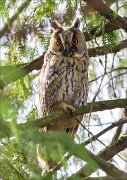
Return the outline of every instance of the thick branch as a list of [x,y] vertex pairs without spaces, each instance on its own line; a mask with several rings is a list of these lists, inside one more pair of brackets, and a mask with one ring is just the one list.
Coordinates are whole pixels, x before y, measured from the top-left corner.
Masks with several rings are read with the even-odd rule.
[[[122,136],[116,143],[109,146],[104,149],[104,150],[97,154],[97,157],[100,157],[106,160],[109,160],[115,155],[126,148],[127,146],[127,136]],[[95,168],[90,170],[90,165],[89,163],[87,164],[74,175],[77,175],[78,175],[82,177],[83,178],[88,176],[92,173],[96,171],[99,168],[95,167],[93,167]],[[118,176],[117,179],[119,176],[118,174]],[[89,174],[88,172],[89,170]],[[109,175],[111,175],[110,173]],[[73,174],[73,176],[71,178],[74,176]]]
[[116,53],[122,49],[127,48],[127,39],[126,39],[122,41],[116,46],[111,50],[110,46],[111,48],[111,45],[108,45],[104,47],[105,46],[97,47],[95,48],[97,49],[93,48],[89,49],[89,52],[88,50],[90,57],[94,57],[98,55],[104,55],[110,53]]
[[[15,81],[20,78],[23,77],[28,74],[34,70],[38,70],[41,69],[42,66],[44,61],[44,53],[43,55],[31,62],[23,65],[18,68],[15,68],[16,69],[12,72],[7,74],[9,75],[5,76],[3,77],[5,78],[0,79],[0,88],[5,88],[3,87],[10,83]],[[5,68],[4,71],[6,71]],[[12,67],[14,68],[14,66]],[[7,68],[8,70],[8,67]]]
[[97,155],[95,155],[92,153],[90,153],[90,156],[93,157],[91,158],[95,160],[101,169],[105,172],[106,172],[106,174],[116,179],[116,178],[121,179],[121,177],[126,180],[127,178],[127,173],[124,172],[119,169],[114,165],[108,162],[107,162],[103,159]]
[[[15,81],[20,78],[28,74],[34,70],[38,70],[41,69],[41,68],[43,64],[44,58],[44,53],[43,55],[31,62],[21,66],[21,67],[10,73],[6,76],[3,77],[5,78],[0,79],[0,87],[1,89],[8,84]],[[96,48],[88,49],[89,56],[92,57],[96,56],[97,55],[105,55],[107,53],[115,53],[121,50],[122,49],[127,48],[127,40],[124,40],[120,42],[116,47],[112,49],[112,52],[108,46],[106,47],[108,48],[104,47],[98,47],[95,49]],[[106,53],[105,51],[106,48]]]
[[[119,99],[115,100],[100,101],[92,103],[87,103],[87,105],[83,107],[77,107],[75,112],[74,116],[76,116],[88,113],[100,111],[112,109],[117,108],[123,108],[127,107],[127,99]],[[72,117],[68,114],[70,113],[65,113],[65,112],[60,110],[56,112],[55,112],[50,115],[43,117],[32,122],[30,123],[33,123],[38,126],[44,127],[51,123],[52,121],[52,123],[62,118],[68,117]]]
[[31,0],[27,0],[23,3],[22,4],[19,8],[18,8],[16,12],[9,20],[9,22],[7,22],[3,28],[0,33],[0,38],[5,35],[7,35],[5,34],[9,32],[11,27],[13,23],[18,17],[21,12],[28,6]]
[[95,1],[91,0],[84,0],[84,2],[86,2],[90,8],[91,8],[99,12],[100,14],[101,15],[105,17],[109,20],[110,20],[110,22],[117,26],[119,26],[121,28],[125,29],[126,32],[127,30],[127,19],[123,17],[122,17],[117,14],[111,9],[101,0],[93,0]]
[[[87,103],[86,106],[82,107],[77,107],[74,115],[73,116],[76,116],[88,113],[100,111],[112,109],[117,108],[123,108],[127,107],[127,99],[119,99],[115,100],[100,101],[92,103]],[[20,129],[24,128],[23,129],[28,126],[39,127],[44,127],[51,123],[52,123],[59,120],[60,119],[64,119],[66,117],[71,117],[71,115],[68,114],[70,113],[66,113],[63,111],[59,110],[49,115],[33,121],[27,123],[16,125],[19,127],[16,127]],[[7,126],[6,128],[8,134],[12,130],[9,130],[11,126],[11,123],[7,122],[6,125]],[[3,139],[3,135],[1,131],[1,136]]]
[[127,135],[123,136],[119,139],[119,140],[107,147],[98,154],[100,156],[104,159],[108,161],[110,159],[121,151],[123,151],[126,147],[127,149]]
[[[85,177],[89,175],[91,171],[93,172],[95,168],[97,170],[99,168],[103,170],[105,173],[106,171],[106,174],[116,179],[116,178],[121,179],[121,176],[123,180],[125,179],[126,180],[127,178],[127,173],[124,172],[119,169],[114,165],[108,162],[107,162],[98,155],[95,155],[86,149],[85,149],[91,158],[97,163],[99,167],[95,166],[97,165],[91,166],[92,165],[88,166],[86,165],[87,168],[85,168],[85,171],[82,171],[83,174],[78,174],[79,175],[82,177],[84,177],[84,174],[86,175]],[[67,178],[70,179],[74,179],[74,176],[69,177],[71,178]],[[86,154],[85,152],[84,154]],[[76,174],[77,176],[77,172]]]

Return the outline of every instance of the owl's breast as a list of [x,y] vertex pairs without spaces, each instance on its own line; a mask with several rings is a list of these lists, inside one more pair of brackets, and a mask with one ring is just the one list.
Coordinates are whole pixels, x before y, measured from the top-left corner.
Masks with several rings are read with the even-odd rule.
[[40,113],[40,117],[45,115],[54,111],[54,107],[60,102],[64,102],[73,106],[74,105],[78,106],[80,105],[84,105],[86,101],[88,88],[88,81],[87,76],[88,62],[86,58],[84,56],[84,59],[79,59],[75,57],[70,57],[50,56],[48,58],[48,54],[46,54],[45,59],[45,63],[42,68],[40,75],[39,82],[39,89],[40,109],[41,109]]
[[71,103],[69,104],[73,104],[77,95],[81,91],[83,83],[82,84],[84,73],[82,72],[86,71],[84,69],[84,61],[80,60],[77,60],[77,58],[66,57],[63,59],[64,65],[64,70],[62,75],[62,79],[61,86],[58,92],[57,97],[57,101],[65,101]]

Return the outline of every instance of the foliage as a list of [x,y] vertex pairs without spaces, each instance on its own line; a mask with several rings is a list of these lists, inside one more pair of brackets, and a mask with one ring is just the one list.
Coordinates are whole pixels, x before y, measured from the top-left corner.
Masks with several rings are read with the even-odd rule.
[[[47,49],[50,39],[50,30],[49,19],[57,19],[65,25],[69,25],[78,14],[81,18],[81,29],[88,32],[96,26],[97,30],[94,35],[94,39],[87,44],[89,48],[104,45],[105,57],[90,58],[89,79],[94,81],[90,83],[89,100],[90,102],[96,95],[96,99],[107,99],[117,97],[122,98],[125,94],[126,82],[125,84],[126,72],[126,52],[122,51],[115,56],[110,55],[110,56],[107,62],[107,52],[112,52],[112,50],[116,45],[125,35],[123,30],[113,31],[109,33],[105,33],[104,29],[107,22],[108,21],[97,12],[85,12],[85,16],[81,11],[81,3],[76,0],[69,0],[65,1],[61,0],[36,1],[32,1],[23,8],[22,12],[16,14],[16,18],[12,24],[10,22],[13,15],[19,9],[21,2],[14,0],[7,1],[1,0],[0,4],[1,28],[2,30],[6,24],[10,28],[1,36],[1,58],[0,79],[4,79],[4,77],[10,76],[12,72],[17,70],[21,65],[32,61],[37,57],[43,54]],[[64,178],[69,176],[80,168],[77,162],[86,161],[90,163],[91,167],[96,166],[96,162],[89,157],[83,146],[75,143],[69,136],[59,132],[40,133],[37,129],[27,127],[22,131],[17,127],[17,123],[32,121],[37,118],[37,110],[38,108],[36,96],[37,92],[37,81],[38,71],[34,71],[29,74],[21,78],[5,87],[4,90],[0,89],[0,140],[0,176],[3,180],[18,179],[42,179],[41,170],[38,165],[36,153],[36,146],[39,142],[42,148],[40,151],[44,158],[48,161],[60,161],[66,151],[71,155],[78,157],[77,161],[73,159],[69,162],[73,164],[74,168],[74,172],[68,171],[69,167],[69,163],[67,163],[67,158],[65,158],[63,162],[64,170],[62,170],[57,174],[54,172],[45,174],[43,177],[47,178],[51,177]],[[102,128],[101,126],[104,122],[102,116],[99,114],[90,115],[85,118],[83,125],[88,124],[88,132],[91,122]],[[77,137],[81,140],[84,141],[91,136],[81,124]],[[127,7],[125,1],[118,3],[114,3],[117,12],[122,12],[125,16]],[[97,31],[102,30],[102,34],[101,38],[96,36]],[[112,118],[112,122],[116,120],[115,117],[106,114],[105,116]],[[122,68],[115,71],[114,68]],[[13,123],[10,128],[9,122]],[[95,149],[93,145],[89,148]],[[98,62],[101,59],[103,63]],[[121,118],[118,111],[119,117],[116,119]],[[74,166],[74,161],[77,163]],[[84,130],[80,131],[82,127]],[[101,78],[95,79],[100,76]],[[120,133],[123,134],[124,130]]]

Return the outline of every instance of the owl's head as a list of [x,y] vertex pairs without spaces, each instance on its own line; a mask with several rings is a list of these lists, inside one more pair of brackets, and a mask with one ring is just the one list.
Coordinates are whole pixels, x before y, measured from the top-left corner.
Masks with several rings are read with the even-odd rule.
[[50,21],[53,32],[52,36],[51,37],[50,43],[49,50],[54,53],[69,57],[77,56],[81,56],[84,53],[85,49],[85,39],[83,34],[79,29],[80,23],[79,19],[76,19],[72,25],[72,26],[68,28],[64,28],[56,21]]

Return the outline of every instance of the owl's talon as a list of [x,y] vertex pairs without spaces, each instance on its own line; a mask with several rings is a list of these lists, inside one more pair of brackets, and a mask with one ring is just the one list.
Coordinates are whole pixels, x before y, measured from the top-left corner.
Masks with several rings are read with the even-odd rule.
[[71,106],[67,106],[67,111],[68,109],[67,114],[68,112],[69,116],[73,116],[75,111],[75,108]]
[[73,114],[75,112],[75,108],[73,106],[67,105],[66,108],[67,106],[67,110],[71,111]]
[[74,107],[63,102],[59,104],[61,105],[59,106],[61,110],[62,108],[65,112],[69,112],[69,116],[70,115],[74,114],[75,110],[75,108]]

